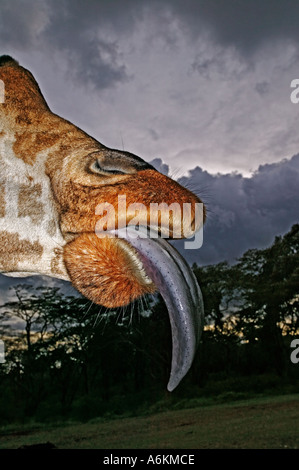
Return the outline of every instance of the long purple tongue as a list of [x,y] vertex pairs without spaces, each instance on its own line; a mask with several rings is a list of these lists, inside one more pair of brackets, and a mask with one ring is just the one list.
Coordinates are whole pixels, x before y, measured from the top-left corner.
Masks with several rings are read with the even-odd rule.
[[138,232],[133,226],[115,230],[118,237],[126,239],[137,251],[148,276],[156,286],[164,300],[169,313],[172,332],[172,361],[170,378],[167,388],[170,392],[174,390],[191,367],[203,327],[203,320],[204,312],[201,292],[196,279],[188,264],[175,248],[162,238],[154,237],[151,229],[151,239],[147,229],[140,226]]

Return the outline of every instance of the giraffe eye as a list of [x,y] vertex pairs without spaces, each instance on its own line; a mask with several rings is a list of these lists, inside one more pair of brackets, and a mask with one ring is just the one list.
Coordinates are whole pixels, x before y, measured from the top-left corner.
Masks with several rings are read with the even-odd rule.
[[117,168],[112,164],[112,165],[107,164],[101,165],[99,161],[97,159],[90,167],[93,172],[101,174],[103,173],[106,174],[110,174],[114,175],[121,174],[126,174],[126,172],[121,170]]

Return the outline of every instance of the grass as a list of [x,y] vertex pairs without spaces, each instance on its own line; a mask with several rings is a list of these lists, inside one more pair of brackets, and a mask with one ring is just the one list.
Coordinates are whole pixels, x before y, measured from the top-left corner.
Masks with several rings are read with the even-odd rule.
[[74,423],[55,425],[40,425],[17,427],[10,426],[0,429],[0,449],[16,449],[24,445],[50,442],[60,449],[226,449],[279,449],[284,448],[299,449],[299,394],[288,395],[256,398],[236,402],[161,412],[148,416],[107,420],[98,419],[85,423]]

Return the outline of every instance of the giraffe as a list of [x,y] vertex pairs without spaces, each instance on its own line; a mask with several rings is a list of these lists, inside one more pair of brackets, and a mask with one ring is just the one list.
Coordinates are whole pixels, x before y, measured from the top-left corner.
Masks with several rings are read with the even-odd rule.
[[[178,203],[180,207],[190,204],[192,219],[190,233],[194,233],[200,226],[195,219],[195,205],[201,202],[197,196],[170,178],[160,173],[141,158],[128,152],[108,148],[70,122],[53,113],[48,106],[33,75],[10,56],[0,56],[0,78],[4,91],[4,98],[0,104],[0,270],[3,275],[18,277],[39,274],[70,281],[74,287],[86,297],[94,302],[111,308],[124,305],[145,294],[159,290],[168,308],[173,338],[172,361],[168,390],[172,391],[179,383],[191,366],[203,326],[203,303],[200,289],[190,268],[183,258],[164,238],[162,224],[154,227],[158,236],[154,238],[147,236],[150,228],[149,209],[152,203]],[[127,230],[135,214],[119,208],[119,195],[126,195],[126,205],[142,204],[146,208],[145,221],[137,236]],[[115,209],[113,216],[113,230],[106,230],[99,235],[95,229],[99,220],[99,206],[102,202]],[[182,226],[182,218],[173,216],[169,217],[170,237],[175,229]]]

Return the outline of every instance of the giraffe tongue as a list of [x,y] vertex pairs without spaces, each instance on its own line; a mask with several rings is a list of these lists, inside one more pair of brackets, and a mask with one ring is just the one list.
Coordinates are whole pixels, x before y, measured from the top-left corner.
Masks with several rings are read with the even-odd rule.
[[164,300],[168,310],[172,332],[172,361],[170,378],[167,387],[169,391],[173,391],[191,367],[199,341],[203,324],[203,305],[201,292],[194,275],[187,263],[173,246],[160,237],[150,238],[148,229],[140,226],[138,231],[131,226],[116,231],[118,237],[124,238],[136,249],[148,276],[156,286]]

